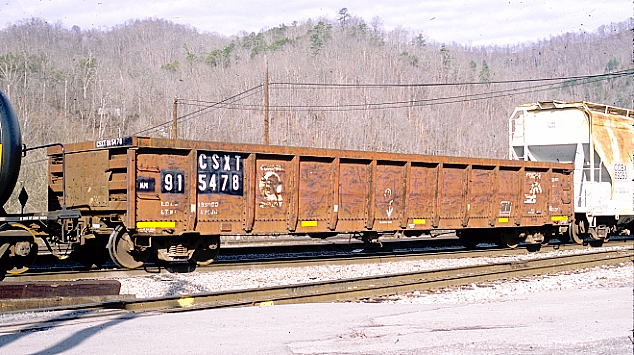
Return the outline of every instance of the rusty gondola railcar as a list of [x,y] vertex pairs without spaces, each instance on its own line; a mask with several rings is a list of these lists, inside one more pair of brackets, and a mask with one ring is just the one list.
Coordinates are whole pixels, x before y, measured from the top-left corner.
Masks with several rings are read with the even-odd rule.
[[107,248],[113,260],[123,267],[140,267],[150,256],[166,261],[191,260],[204,264],[213,262],[220,244],[220,237],[226,235],[306,234],[321,237],[342,233],[353,233],[368,241],[386,234],[420,235],[435,229],[455,229],[465,244],[476,243],[483,234],[495,236],[511,247],[522,241],[538,245],[550,236],[564,232],[573,217],[572,164],[431,156],[305,148],[130,137],[65,145],[63,155],[60,147],[49,147],[49,210],[79,210],[82,216],[65,228],[68,237],[81,244],[94,240],[107,240]]

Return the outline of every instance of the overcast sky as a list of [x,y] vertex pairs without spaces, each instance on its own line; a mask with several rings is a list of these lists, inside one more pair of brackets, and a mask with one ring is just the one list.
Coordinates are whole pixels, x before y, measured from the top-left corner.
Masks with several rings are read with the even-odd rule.
[[341,8],[346,7],[351,15],[362,17],[368,24],[376,17],[381,18],[384,30],[391,30],[399,27],[412,32],[421,33],[429,40],[440,42],[454,42],[471,45],[512,44],[543,39],[566,32],[593,31],[601,25],[624,21],[634,16],[634,0],[626,0],[423,0],[381,1],[365,0],[299,0],[295,1],[217,0],[3,0],[0,4],[0,28],[34,17],[41,18],[51,23],[59,23],[69,28],[76,25],[83,29],[93,28],[106,29],[132,19],[159,18],[182,24],[190,25],[203,32],[214,32],[225,35],[236,35],[242,31],[255,32],[282,24],[286,24],[324,17],[332,20],[336,19]]

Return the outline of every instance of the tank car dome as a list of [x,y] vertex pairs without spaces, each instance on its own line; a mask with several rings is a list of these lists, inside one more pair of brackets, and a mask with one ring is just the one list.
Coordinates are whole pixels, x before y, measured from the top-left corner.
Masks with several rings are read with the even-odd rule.
[[16,115],[7,97],[0,90],[0,209],[9,198],[15,186],[20,169],[21,161],[21,137],[19,123]]

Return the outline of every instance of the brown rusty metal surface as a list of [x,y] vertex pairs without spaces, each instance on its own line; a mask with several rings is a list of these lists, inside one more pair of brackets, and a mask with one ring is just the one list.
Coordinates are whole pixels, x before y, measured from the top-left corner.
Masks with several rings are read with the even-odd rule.
[[20,282],[4,282],[0,284],[0,299],[42,298],[63,297],[97,296],[118,295],[120,291],[120,282],[113,280],[83,280],[81,281],[42,281]]
[[[89,206],[91,210],[127,211],[121,219],[128,229],[151,235],[176,235],[192,232],[210,235],[301,233],[426,231],[437,228],[448,229],[553,225],[568,223],[572,218],[571,184],[572,164],[482,159],[321,149],[158,139],[134,137],[113,142],[87,142],[66,145],[67,163],[72,163],[67,173],[67,188],[72,206]],[[60,153],[52,147],[49,153]]]
[[[190,229],[189,220],[191,199],[188,193],[191,189],[191,182],[188,178],[193,177],[193,165],[188,156],[189,150],[171,150],[163,149],[150,152],[138,152],[136,156],[136,170],[138,186],[135,199],[136,211],[136,222],[167,221],[174,221],[184,230]],[[141,186],[141,183],[148,183],[148,187]]]
[[[63,180],[65,180],[65,197],[66,207],[94,211],[119,211],[127,209],[127,193],[128,189],[127,158],[125,150],[118,149],[106,150],[108,149],[76,151],[61,156],[58,149],[49,149],[50,158],[49,163],[49,210],[59,209],[63,203]],[[65,171],[62,171],[62,161],[65,161]]]
[[612,179],[615,179],[614,163],[624,163],[629,165],[629,169],[632,169],[632,163],[631,156],[634,151],[634,141],[632,138],[634,135],[634,117],[627,117],[614,114],[590,111],[591,117],[591,132],[594,148],[605,164]]
[[0,299],[0,312],[10,312],[55,307],[71,307],[78,304],[86,304],[95,303],[110,302],[135,298],[131,295],[107,295],[103,296],[91,296],[69,297],[37,298],[15,299]]
[[110,177],[108,173],[109,163],[109,150],[99,150],[97,151],[89,151],[66,155],[66,169],[65,173],[66,185],[66,199],[67,207],[87,206],[93,208],[107,207],[109,200],[109,192],[108,190]]

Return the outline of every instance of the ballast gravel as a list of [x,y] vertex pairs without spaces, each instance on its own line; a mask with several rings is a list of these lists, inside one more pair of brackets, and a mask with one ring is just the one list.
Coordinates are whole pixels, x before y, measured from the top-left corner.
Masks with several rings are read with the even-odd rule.
[[[0,353],[77,354],[95,353],[124,354],[339,354],[527,354],[632,354],[632,301],[633,274],[632,263],[580,270],[576,272],[469,285],[462,287],[379,298],[365,302],[304,304],[205,310],[193,312],[139,314],[135,313],[113,314],[108,317],[93,317],[77,322],[65,320],[59,312],[49,312],[34,320],[30,314],[6,316],[0,315],[0,324],[11,321],[41,327],[35,330],[6,331],[0,335]],[[473,258],[394,262],[371,265],[302,267],[165,274],[121,279],[123,292],[143,297],[269,286],[293,283],[488,263],[496,261],[516,261],[576,253],[580,251],[558,251],[497,258]],[[585,250],[590,252],[621,247]]]
[[[117,279],[121,282],[121,294],[131,294],[139,298],[186,295],[231,290],[258,288],[389,274],[403,272],[422,271],[478,265],[484,265],[496,262],[510,262],[583,253],[623,249],[623,247],[610,247],[581,250],[564,250],[497,257],[483,257],[387,262],[372,264],[294,267],[223,270],[204,272],[161,274]],[[517,297],[538,290],[561,290],[565,289],[633,286],[632,266],[626,266],[597,268],[531,279],[514,280],[473,285],[464,287],[426,292],[417,292],[403,296],[383,298],[375,301],[398,303],[434,303],[441,299],[446,303],[478,302],[484,300],[498,300],[507,297]]]
[[485,303],[523,299],[537,292],[607,288],[634,287],[634,276],[632,263],[612,266],[605,266],[583,269],[570,273],[562,273],[541,276],[537,278],[524,278],[473,284],[466,286],[447,288],[425,292],[416,291],[408,294],[385,297],[374,301],[379,302],[401,304],[436,304],[440,303],[449,304]]

